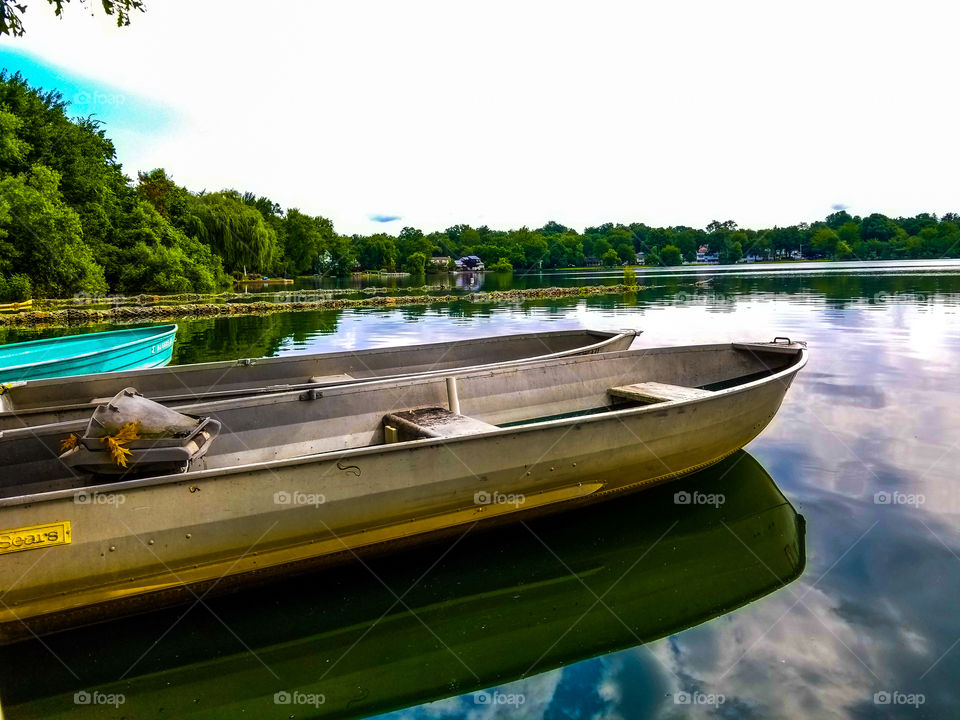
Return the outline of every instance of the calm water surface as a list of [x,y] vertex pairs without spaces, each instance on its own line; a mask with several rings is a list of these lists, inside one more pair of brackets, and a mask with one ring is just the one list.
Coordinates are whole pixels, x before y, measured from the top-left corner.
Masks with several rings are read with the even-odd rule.
[[[512,304],[306,313],[182,322],[174,362],[311,352],[575,327],[644,329],[635,347],[789,337],[807,341],[812,355],[768,429],[727,466],[599,508],[479,534],[450,549],[450,541],[371,566],[303,579],[215,606],[224,623],[199,608],[164,635],[180,612],[53,639],[48,643],[82,679],[72,679],[44,646],[22,646],[2,656],[7,717],[55,716],[56,702],[42,703],[36,673],[61,694],[90,687],[127,688],[127,718],[147,691],[134,680],[146,675],[183,688],[181,699],[199,717],[307,717],[330,712],[348,688],[356,696],[339,706],[347,715],[399,707],[390,718],[630,718],[721,717],[955,718],[960,704],[960,479],[960,265],[914,265],[717,274],[700,288],[684,273],[651,273],[649,291],[631,295]],[[327,707],[244,704],[245,691],[260,686],[327,694]],[[673,503],[677,489],[724,495],[723,505],[693,509]],[[30,334],[8,332],[0,340],[24,339]]]

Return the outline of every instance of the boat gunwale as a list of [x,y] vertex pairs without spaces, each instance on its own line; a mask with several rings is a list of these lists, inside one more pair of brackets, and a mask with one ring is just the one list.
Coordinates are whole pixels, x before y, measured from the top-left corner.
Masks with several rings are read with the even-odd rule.
[[[63,357],[6,367],[0,366],[0,372],[6,373],[27,368],[42,368],[57,363],[91,358],[95,356],[128,348],[155,339],[177,334],[178,324],[167,324],[154,327],[158,329],[167,328],[161,332],[134,340],[87,353]],[[96,332],[79,335],[41,339],[3,345],[0,349],[11,347],[21,347],[48,343],[52,345],[69,338],[78,340],[100,335],[133,333],[153,329],[153,327],[142,327],[111,331],[100,333]],[[53,380],[63,383],[63,377],[68,377],[70,382],[77,378],[85,376],[64,376],[52,378],[40,378],[36,380]],[[34,382],[29,380],[24,382]]]
[[[46,492],[0,498],[0,509],[73,497],[79,492],[98,494],[107,494],[158,485],[169,485],[230,476],[248,472],[271,471],[277,468],[334,460],[351,459],[368,455],[396,452],[497,437],[503,437],[571,425],[589,424],[658,412],[684,406],[700,405],[754,390],[795,375],[807,364],[809,353],[805,346],[798,346],[791,364],[768,376],[713,392],[710,396],[663,402],[587,415],[519,425],[460,436],[440,438],[425,438],[396,443],[369,445],[341,450],[332,450],[289,458],[194,471],[175,475],[164,475],[96,485],[87,485]],[[641,353],[648,350],[694,352],[722,349],[733,349],[742,342],[652,348],[610,354]],[[364,390],[372,390],[377,381],[340,386],[336,386],[336,390],[351,390],[360,387]],[[406,378],[412,383],[420,380],[424,382],[435,381],[435,378],[420,378],[415,376]],[[762,349],[740,349],[755,355]],[[562,360],[584,360],[592,356],[574,357]],[[499,368],[490,368],[491,373]]]

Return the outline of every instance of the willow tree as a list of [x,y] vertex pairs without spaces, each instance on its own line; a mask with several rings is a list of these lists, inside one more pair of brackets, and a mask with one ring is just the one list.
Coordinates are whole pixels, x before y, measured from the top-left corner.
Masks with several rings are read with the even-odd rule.
[[223,259],[226,269],[233,272],[251,269],[263,273],[268,271],[274,261],[279,259],[276,233],[257,209],[246,204],[234,193],[228,191],[203,195],[197,199],[191,220],[187,225],[189,232],[208,245]]

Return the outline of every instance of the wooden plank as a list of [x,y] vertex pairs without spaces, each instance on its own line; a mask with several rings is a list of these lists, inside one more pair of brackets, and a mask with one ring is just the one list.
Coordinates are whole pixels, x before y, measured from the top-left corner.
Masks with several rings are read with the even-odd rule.
[[349,382],[355,380],[355,378],[347,374],[336,374],[338,375],[318,376],[313,376],[309,378],[309,383],[314,384],[320,384],[343,383]]
[[656,382],[647,382],[615,387],[608,390],[609,395],[641,402],[652,403],[691,400],[712,396],[712,391],[689,387],[673,385]]
[[401,440],[428,438],[452,437],[475,434],[500,429],[495,426],[476,419],[454,413],[444,408],[436,407],[428,407],[388,414],[384,419],[385,425],[397,429]]
[[776,353],[795,355],[800,352],[802,346],[797,343],[785,344],[787,343],[735,343],[731,345],[735,349],[749,352]]

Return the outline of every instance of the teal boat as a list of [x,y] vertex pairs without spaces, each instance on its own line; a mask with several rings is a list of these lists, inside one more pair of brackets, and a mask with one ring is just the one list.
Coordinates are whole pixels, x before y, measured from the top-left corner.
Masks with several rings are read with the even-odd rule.
[[159,326],[93,333],[9,344],[0,346],[0,383],[8,383],[46,378],[118,371],[131,369],[162,367],[170,362],[177,329],[176,325]]

